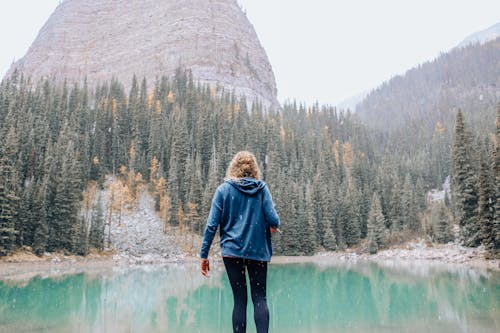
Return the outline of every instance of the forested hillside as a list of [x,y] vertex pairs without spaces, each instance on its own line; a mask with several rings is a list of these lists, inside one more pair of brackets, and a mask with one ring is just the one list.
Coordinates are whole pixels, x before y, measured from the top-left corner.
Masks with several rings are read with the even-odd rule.
[[499,142],[500,136],[500,105],[497,110],[496,127],[496,133],[488,135],[471,135],[465,122],[461,111],[457,112],[454,138],[452,160],[452,205],[455,221],[460,226],[459,241],[466,246],[476,247],[482,244],[487,248],[489,257],[500,257],[500,146]]
[[[357,108],[356,113],[365,125],[376,130],[378,135],[374,144],[379,148],[383,147],[388,155],[399,158],[401,162],[421,176],[426,186],[430,188],[441,188],[447,177],[451,176],[452,195],[446,197],[452,220],[460,226],[460,243],[470,246],[477,246],[483,243],[494,252],[500,250],[499,218],[494,216],[496,199],[499,195],[498,142],[498,108],[500,101],[500,38],[484,44],[476,44],[463,48],[456,48],[432,61],[412,69],[402,76],[395,77],[369,94]],[[437,238],[443,241],[452,239],[451,230],[445,231],[447,222],[443,222],[438,228],[440,234]],[[447,220],[445,211],[441,211],[437,220]]]
[[106,237],[106,216],[96,204],[92,214],[82,214],[85,189],[94,184],[103,184],[105,175],[115,174],[130,186],[146,185],[155,197],[157,209],[164,212],[165,223],[187,227],[194,232],[202,233],[213,193],[224,176],[227,165],[235,152],[244,149],[254,152],[260,162],[264,178],[268,182],[283,223],[283,234],[275,239],[276,252],[293,255],[314,253],[319,250],[343,249],[363,243],[372,252],[412,235],[425,233],[437,241],[450,227],[448,208],[439,222],[423,222],[428,173],[412,163],[408,155],[395,154],[388,149],[383,136],[361,124],[351,113],[325,107],[288,104],[282,110],[263,113],[258,103],[248,108],[248,102],[224,91],[195,83],[188,72],[179,70],[174,78],[160,78],[149,90],[147,82],[134,79],[127,94],[118,81],[109,82],[90,92],[86,87],[59,85],[46,81],[35,85],[17,73],[1,83],[0,91],[0,254],[4,255],[21,246],[32,246],[37,253],[60,250],[84,255],[91,247],[102,248]]
[[[328,249],[341,248],[358,243],[361,237],[365,237],[371,198],[377,182],[384,185],[388,176],[377,168],[377,159],[371,145],[370,133],[356,122],[350,114],[338,113],[332,109],[306,108],[287,104],[282,112],[263,114],[258,104],[248,111],[246,100],[236,100],[231,94],[196,85],[186,73],[180,73],[172,80],[164,78],[147,91],[145,80],[140,85],[135,79],[128,95],[117,81],[89,93],[85,87],[56,87],[48,81],[34,88],[21,77],[5,80],[1,88],[2,175],[5,185],[3,219],[3,252],[20,245],[32,245],[39,251],[63,249],[83,253],[82,245],[82,230],[94,230],[78,214],[81,194],[89,181],[101,182],[105,174],[135,174],[134,179],[151,183],[158,199],[168,202],[168,224],[195,224],[194,231],[201,232],[215,188],[223,179],[226,167],[235,152],[242,149],[252,150],[259,159],[265,179],[270,185],[284,223],[284,234],[277,244],[279,251],[292,254],[310,253],[322,246]],[[401,188],[406,177],[406,200],[415,208],[406,226],[416,228],[416,215],[423,205],[423,185],[407,170],[395,171],[389,176],[400,178]]]
[[[403,128],[418,127],[426,135],[432,132],[437,122],[446,123],[453,123],[457,109],[462,109],[467,117],[471,118],[475,129],[480,130],[491,129],[492,119],[495,115],[496,106],[500,100],[500,38],[485,44],[476,44],[463,48],[456,48],[447,53],[443,54],[434,60],[423,64],[411,69],[401,76],[396,76],[373,91],[358,106],[356,111],[366,124],[386,132],[396,132]],[[454,132],[452,126],[448,133]]]
[[405,75],[394,77],[369,94],[357,108],[356,113],[368,127],[373,128],[380,132],[382,137],[376,144],[383,145],[394,155],[407,155],[408,163],[412,164],[431,187],[439,188],[451,171],[450,151],[452,146],[455,118],[457,111],[461,109],[471,131],[483,135],[493,132],[496,108],[500,100],[500,38],[485,44],[477,44],[462,48],[457,48],[440,56],[433,61],[425,63],[408,71]]

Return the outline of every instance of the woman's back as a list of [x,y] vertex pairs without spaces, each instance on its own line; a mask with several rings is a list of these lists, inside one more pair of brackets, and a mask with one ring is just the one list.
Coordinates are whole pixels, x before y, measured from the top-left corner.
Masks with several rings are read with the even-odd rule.
[[[218,223],[220,223],[221,246],[222,256],[237,257],[258,260],[269,261],[272,254],[270,227],[277,227],[279,219],[274,209],[272,199],[266,184],[262,181],[251,178],[242,178],[235,180],[228,180],[219,186],[215,194],[212,205],[217,208],[212,210],[208,220],[207,227],[213,227],[214,234]],[[201,253],[208,249],[209,244],[204,242]]]

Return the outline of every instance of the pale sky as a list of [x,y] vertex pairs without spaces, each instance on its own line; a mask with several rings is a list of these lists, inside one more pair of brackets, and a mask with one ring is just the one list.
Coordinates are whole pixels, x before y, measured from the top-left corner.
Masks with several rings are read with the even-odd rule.
[[[500,0],[494,0],[375,0],[238,0],[247,13],[267,53],[276,77],[279,100],[293,99],[309,104],[317,101],[323,104],[336,104],[352,96],[373,88],[394,76],[451,49],[472,33],[485,29],[500,21]],[[4,75],[14,59],[22,57],[36,36],[39,30],[61,0],[0,0],[0,78]]]

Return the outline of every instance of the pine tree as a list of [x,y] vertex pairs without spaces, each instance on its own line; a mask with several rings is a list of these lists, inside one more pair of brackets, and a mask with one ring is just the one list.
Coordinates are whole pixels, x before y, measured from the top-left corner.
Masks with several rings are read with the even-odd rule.
[[354,159],[351,171],[353,185],[357,187],[359,196],[357,202],[357,206],[359,210],[360,232],[361,238],[365,238],[367,235],[367,225],[373,189],[372,180],[370,174],[370,168],[365,154],[357,154]]
[[189,226],[189,228],[191,239],[191,248],[195,247],[194,246],[194,236],[193,238],[194,233],[198,233],[200,229],[201,219],[198,212],[199,210],[198,206],[196,203],[188,202],[186,206],[187,206],[187,212],[184,216],[185,221],[185,225]]
[[390,225],[391,232],[400,232],[407,226],[407,222],[405,218],[407,213],[408,208],[406,204],[406,200],[403,200],[404,196],[403,197],[404,192],[407,195],[406,188],[402,186],[397,175],[394,178],[393,188],[391,192],[392,196],[390,202],[389,217],[388,217]]
[[336,180],[337,185],[333,185],[337,188],[332,194],[333,194],[332,202],[331,206],[333,215],[333,229],[335,234],[337,246],[337,250],[343,250],[347,247],[345,238],[348,220],[347,206],[345,204],[344,199],[345,195],[340,191],[344,191],[342,183],[337,183],[341,180],[339,179]]
[[[391,212],[399,209],[401,214],[399,218],[401,223],[404,224],[402,218],[405,208],[403,207],[393,207],[393,197],[400,195],[399,202],[401,199],[403,190],[399,185],[399,176],[395,164],[394,158],[389,150],[386,150],[382,164],[377,173],[377,182],[376,189],[378,192],[381,208],[384,214],[387,218],[386,223],[391,223],[393,223],[391,220]],[[395,189],[398,193],[391,193]],[[390,228],[389,224],[386,226]],[[396,180],[398,184],[395,184]]]
[[[330,193],[323,198],[321,210],[322,214],[322,219],[320,224],[323,242],[322,243],[323,247],[328,251],[333,251],[337,250],[338,246],[338,240],[334,231],[335,226],[334,207],[334,199]],[[327,185],[323,185],[323,193],[328,193],[327,189]]]
[[283,237],[285,241],[283,244],[287,251],[291,255],[299,255],[303,254],[302,245],[304,237],[304,229],[302,226],[303,219],[299,218],[304,215],[301,205],[304,199],[298,184],[293,180],[289,185],[290,191],[286,197],[286,201],[288,204],[286,211],[289,218],[285,217],[288,222],[285,237]]
[[78,215],[81,197],[81,178],[79,170],[79,166],[80,160],[75,152],[73,142],[69,141],[63,156],[62,169],[61,167],[54,200],[54,227],[55,246],[60,249],[70,251],[74,248],[74,240],[72,234],[75,230],[80,234],[81,230],[78,228],[83,228],[82,223],[78,221]]
[[169,212],[169,221],[170,225],[175,226],[179,225],[179,221],[177,218],[179,207],[179,205],[182,209],[182,203],[179,194],[178,170],[180,167],[176,158],[172,155],[171,157],[168,182],[168,187],[170,195],[171,201]]
[[480,241],[479,226],[477,219],[478,198],[477,189],[477,182],[472,162],[472,157],[470,156],[471,144],[468,136],[466,132],[462,112],[458,111],[456,120],[455,135],[453,147],[453,157],[452,188],[455,210],[455,217],[460,228],[460,237],[462,245],[471,246],[478,246]]
[[52,251],[57,250],[60,246],[58,237],[57,236],[57,229],[56,208],[55,199],[59,177],[58,176],[58,172],[60,169],[60,160],[56,155],[56,151],[50,139],[48,139],[46,152],[43,165],[44,173],[42,181],[44,185],[45,191],[39,196],[44,198],[45,213],[49,237],[47,237],[46,251]]
[[490,164],[485,153],[483,152],[480,157],[479,184],[479,214],[478,218],[480,226],[481,239],[482,243],[490,252],[494,247],[493,221],[494,209],[493,205],[494,199],[493,189],[491,185],[491,173],[489,169]]
[[413,231],[418,231],[419,227],[418,221],[416,213],[416,204],[414,198],[414,192],[412,183],[411,178],[408,173],[405,178],[405,182],[404,182],[401,200],[402,214],[402,223],[404,227],[409,229]]
[[345,224],[345,236],[346,246],[350,247],[358,244],[360,239],[360,223],[359,198],[360,194],[358,193],[356,189],[350,188],[349,187],[347,195],[344,199],[344,204],[347,214]]
[[104,250],[104,237],[105,239],[104,231],[105,233],[104,226],[105,228],[104,220],[104,216],[102,206],[99,197],[92,210],[91,224],[90,228],[89,239],[89,246],[95,248],[99,250]]
[[179,116],[174,122],[174,129],[171,156],[170,160],[175,159],[177,167],[171,170],[176,174],[171,174],[169,169],[169,179],[175,180],[176,184],[168,187],[172,189],[176,186],[176,188],[179,202],[185,203],[189,188],[185,186],[184,180],[186,175],[186,166],[187,160],[191,151],[190,137],[189,135],[186,115],[181,111],[179,111]]
[[[378,250],[386,246],[387,239],[386,225],[386,221],[382,211],[379,195],[375,191],[372,197],[372,201],[369,215],[368,226],[368,234],[373,233],[373,240],[376,244],[376,249]],[[370,241],[370,238],[367,239]]]
[[367,226],[367,249],[370,254],[376,254],[379,248],[376,240],[375,233],[375,225],[371,225],[370,220]]
[[16,236],[18,232],[15,228],[18,210],[19,199],[18,192],[18,176],[16,169],[15,159],[17,147],[17,139],[12,126],[7,135],[6,141],[1,153],[0,162],[0,256],[6,255],[14,248],[15,244]]
[[[213,151],[212,156],[210,161],[208,179],[202,195],[202,206],[201,215],[203,220],[207,219],[210,210],[212,199],[217,188],[218,184],[218,172],[217,168],[218,164],[217,159],[215,153],[215,146]],[[203,232],[203,228],[199,231]]]
[[185,185],[189,187],[189,191],[187,197],[187,205],[189,205],[188,209],[190,216],[196,216],[196,219],[191,217],[191,223],[195,223],[191,225],[191,229],[197,233],[201,231],[202,226],[200,224],[200,216],[202,201],[202,191],[201,168],[199,155],[191,164],[192,165],[190,172],[189,170],[191,182]]
[[323,245],[326,251],[333,251],[337,250],[337,241],[335,235],[333,231],[332,225],[325,224],[324,234],[324,238]]
[[31,246],[33,243],[33,238],[35,227],[36,219],[35,215],[36,213],[34,205],[35,197],[34,199],[35,192],[35,188],[33,187],[37,184],[29,183],[24,188],[21,195],[19,202],[17,225],[15,228],[17,232],[17,242],[18,246],[22,246],[26,245]]
[[[336,248],[337,240],[331,238],[326,241],[326,237],[331,235],[326,233],[329,228],[335,237],[333,229],[334,225],[334,198],[331,189],[334,189],[332,178],[333,174],[333,165],[331,149],[327,140],[323,145],[319,158],[316,175],[314,181],[314,186],[313,199],[316,204],[317,215],[316,220],[318,224],[317,231],[317,237],[321,245],[326,248]],[[326,141],[327,135],[325,129],[322,134]],[[329,241],[329,246],[324,244]]]
[[188,199],[189,202],[192,202],[197,204],[198,209],[201,209],[203,188],[202,186],[202,169],[200,155],[197,155],[194,162],[194,167],[193,174],[191,178],[192,180],[190,184]]
[[422,211],[426,209],[426,204],[425,191],[423,181],[421,177],[418,177],[416,183],[415,182],[414,193],[414,201],[416,205],[416,209],[420,211]]
[[203,108],[199,110],[200,114],[198,122],[198,133],[197,138],[198,142],[197,145],[198,149],[197,151],[200,157],[201,175],[201,179],[203,180],[202,185],[205,186],[208,178],[209,168],[212,150],[211,150],[213,143],[214,139],[214,135],[210,126],[213,121],[211,118],[212,116],[207,108]]
[[12,185],[13,168],[9,160],[5,155],[0,160],[0,256],[7,255],[14,247],[17,232],[15,229],[15,221],[17,209],[16,205],[19,200],[15,193],[13,183]]
[[47,183],[43,181],[41,184],[37,184],[37,190],[35,200],[34,202],[35,226],[33,245],[34,252],[39,256],[45,252],[47,248],[49,236],[49,228],[47,218]]
[[494,185],[493,194],[495,194],[494,207],[494,215],[492,229],[492,233],[494,236],[494,244],[493,249],[490,250],[490,257],[500,258],[500,104],[497,108],[495,147],[493,150],[494,151],[493,162],[493,174],[491,180]]
[[448,242],[453,240],[453,234],[451,229],[451,225],[446,212],[446,208],[444,205],[440,205],[439,210],[438,219],[436,227],[435,235],[437,243],[448,243]]
[[316,236],[316,225],[314,207],[312,200],[312,193],[311,184],[306,185],[305,199],[305,208],[304,231],[303,244],[302,249],[305,255],[310,255],[314,254],[317,248],[318,244]]
[[72,225],[71,242],[71,251],[77,255],[84,256],[88,254],[89,247],[88,226],[86,220],[80,216],[76,218],[76,222]]

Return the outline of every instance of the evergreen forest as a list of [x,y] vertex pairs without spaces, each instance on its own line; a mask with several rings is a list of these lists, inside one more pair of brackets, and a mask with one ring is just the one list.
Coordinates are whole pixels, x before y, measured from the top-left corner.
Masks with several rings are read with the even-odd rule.
[[[409,132],[401,146],[392,136],[365,123],[355,114],[329,106],[288,103],[278,110],[264,110],[258,101],[249,101],[228,91],[195,82],[188,71],[179,69],[174,77],[163,77],[152,83],[134,77],[128,91],[117,81],[107,82],[94,88],[69,84],[58,85],[49,80],[36,83],[16,72],[0,84],[0,255],[6,255],[18,248],[29,245],[38,254],[55,251],[85,255],[93,248],[104,249],[107,239],[106,214],[101,204],[85,205],[85,193],[90,185],[103,187],[107,177],[114,175],[134,187],[145,185],[155,199],[157,211],[161,211],[166,225],[179,226],[201,235],[215,189],[223,181],[228,163],[237,151],[248,150],[256,155],[265,181],[269,186],[282,222],[282,234],[274,236],[275,253],[290,255],[308,255],[322,250],[333,251],[356,247],[374,253],[385,247],[423,235],[433,242],[446,243],[454,240],[466,246],[485,246],[491,256],[499,256],[500,242],[500,111],[488,131],[472,132],[474,120],[457,111],[454,121],[436,121],[432,141],[427,142]],[[440,203],[430,201],[426,193],[432,188],[439,188],[451,175],[451,190]]]

